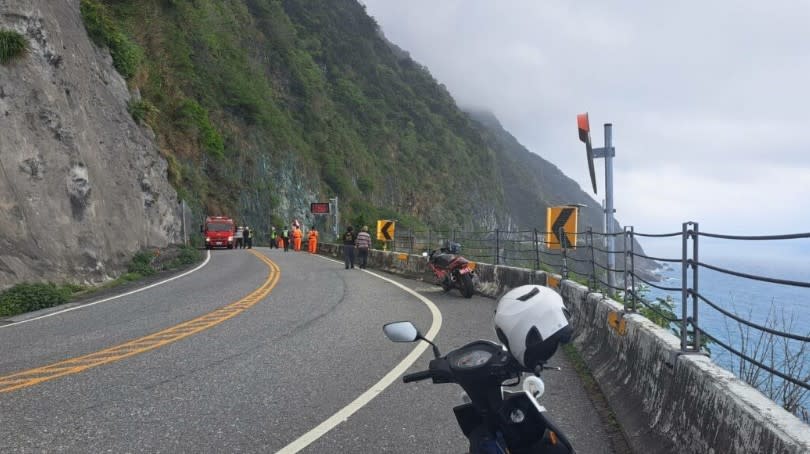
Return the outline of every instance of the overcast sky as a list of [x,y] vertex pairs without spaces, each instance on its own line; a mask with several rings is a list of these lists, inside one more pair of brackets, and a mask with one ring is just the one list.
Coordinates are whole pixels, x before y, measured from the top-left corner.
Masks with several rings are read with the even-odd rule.
[[[613,122],[617,155],[614,164],[614,195],[617,219],[641,232],[656,233],[679,231],[683,221],[699,221],[701,231],[749,235],[810,232],[810,33],[810,0],[669,1],[665,2],[584,0],[361,0],[389,38],[425,66],[454,95],[459,105],[490,109],[525,147],[552,162],[591,193],[584,149],[576,133],[576,113],[589,112],[594,146],[603,146],[602,123]],[[596,161],[599,202],[604,196],[604,163]]]

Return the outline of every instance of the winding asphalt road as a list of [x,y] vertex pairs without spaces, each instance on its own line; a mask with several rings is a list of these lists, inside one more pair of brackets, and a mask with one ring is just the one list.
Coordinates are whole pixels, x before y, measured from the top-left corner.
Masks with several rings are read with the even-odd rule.
[[[412,320],[423,332],[442,323],[436,340],[443,353],[478,338],[493,338],[492,321],[495,301],[480,296],[465,300],[454,291],[447,294],[431,284],[358,269],[346,270],[341,263],[316,255],[260,249],[212,251],[209,262],[192,273],[146,290],[90,306],[16,324],[0,325],[0,452],[297,452],[466,452],[466,441],[456,424],[451,408],[460,402],[460,387],[426,382],[403,384],[398,377],[388,386],[378,383],[420,345],[391,343],[385,339],[380,328],[387,321]],[[562,372],[547,372],[544,404],[580,453],[613,453],[605,426],[562,352],[556,354]],[[361,396],[374,398],[331,420],[337,423],[315,434],[311,431]],[[406,371],[424,370],[432,354],[428,348]],[[415,293],[431,301],[441,314],[439,319]]]

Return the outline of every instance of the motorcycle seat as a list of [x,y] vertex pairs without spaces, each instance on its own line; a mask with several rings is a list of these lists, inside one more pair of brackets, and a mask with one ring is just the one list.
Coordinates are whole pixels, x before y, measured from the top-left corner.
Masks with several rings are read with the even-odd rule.
[[434,255],[434,263],[438,266],[445,268],[449,267],[450,263],[458,256],[451,254],[444,253],[442,254]]

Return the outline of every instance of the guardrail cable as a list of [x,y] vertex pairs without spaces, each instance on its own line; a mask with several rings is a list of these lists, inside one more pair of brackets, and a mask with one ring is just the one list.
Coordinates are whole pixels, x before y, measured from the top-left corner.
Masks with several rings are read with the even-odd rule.
[[610,251],[593,246],[594,249],[598,251],[602,252],[606,254],[622,254],[625,252],[621,251]]
[[628,255],[629,254],[636,257],[640,257],[656,261],[666,262],[673,263],[680,263],[684,260],[681,258],[675,259],[661,258],[650,256],[635,252],[628,252]]
[[633,231],[633,236],[650,237],[659,237],[657,238],[666,237],[674,237],[681,236],[683,232],[679,232],[660,234],[655,234],[641,233]]
[[631,274],[645,284],[657,289],[665,291],[673,291],[681,292],[683,288],[679,287],[666,287],[657,285],[650,282],[646,280],[639,275],[632,271]]
[[596,266],[603,270],[616,273],[622,273],[626,271],[623,269],[615,269],[609,268],[598,263],[595,263]]
[[701,334],[709,338],[713,342],[719,345],[731,353],[751,363],[764,370],[785,380],[809,390],[810,390],[810,384],[802,381],[789,375],[785,374],[754,359],[740,352],[711,335],[693,322],[692,323],[696,330],[700,330]]
[[702,301],[724,315],[738,322],[750,327],[772,334],[782,337],[810,343],[810,336],[804,336],[772,329],[746,320],[720,307],[699,293],[689,290],[690,295],[695,295]]
[[561,254],[559,253],[549,252],[545,250],[539,250],[539,253],[551,256],[557,257],[561,257]]
[[670,323],[680,323],[683,319],[672,317],[662,312],[654,306],[649,302],[644,299],[641,295],[638,295],[634,290],[629,290],[628,293],[635,296],[636,300],[649,309],[655,313],[660,317]]
[[597,278],[597,281],[605,286],[605,288],[606,288],[619,291],[624,291],[624,289],[620,287],[613,286],[606,282],[602,281],[602,280]]
[[734,271],[711,265],[700,262],[695,262],[689,259],[688,263],[698,265],[722,273],[759,281],[779,284],[806,288],[810,288],[810,283],[806,282],[764,277],[751,274]]
[[[532,267],[548,270],[562,270],[562,274],[586,278],[596,291],[611,293],[615,291],[631,296],[652,314],[671,324],[682,324],[685,320],[691,323],[694,330],[734,355],[775,376],[810,390],[810,385],[764,364],[744,354],[698,327],[694,320],[698,314],[699,303],[707,305],[724,316],[741,324],[768,334],[802,342],[810,342],[810,336],[780,331],[745,319],[722,307],[692,288],[688,288],[689,281],[677,284],[685,287],[671,287],[652,282],[637,273],[632,258],[637,257],[662,263],[687,264],[693,271],[694,287],[700,268],[750,280],[795,287],[810,288],[810,282],[762,276],[728,269],[697,261],[697,241],[699,237],[733,240],[783,240],[810,239],[810,232],[793,234],[748,236],[711,233],[699,231],[697,223],[687,222],[682,231],[658,234],[624,230],[619,232],[567,232],[588,237],[587,243],[567,250],[561,250],[557,235],[536,229],[509,231],[502,230],[474,231],[447,230],[407,231],[403,238],[396,238],[394,244],[398,249],[415,250],[425,246],[429,247],[441,240],[452,240],[467,247],[461,252],[471,260],[498,265],[514,264],[521,267],[530,262]],[[681,318],[675,318],[675,314],[665,313],[662,308],[640,295],[632,288],[624,289],[597,278],[597,271],[603,275],[607,273],[623,273],[645,285],[664,292],[684,292],[695,301],[692,307],[694,317],[688,317],[685,309]],[[597,246],[610,237],[629,236],[628,240],[632,242],[636,237],[653,238],[683,238],[684,256],[680,258],[668,258],[652,256],[636,251],[629,245],[630,251],[604,249]],[[597,250],[603,260],[623,253],[625,265],[622,270],[610,268],[598,262],[595,255]],[[693,258],[689,260],[685,244],[690,239],[693,243]],[[588,277],[576,270],[590,268]]]
[[746,236],[732,235],[718,234],[703,232],[699,232],[698,235],[703,236],[722,239],[741,240],[752,240],[756,241],[763,240],[786,240],[795,239],[810,238],[810,233],[803,233],[779,235],[757,236]]

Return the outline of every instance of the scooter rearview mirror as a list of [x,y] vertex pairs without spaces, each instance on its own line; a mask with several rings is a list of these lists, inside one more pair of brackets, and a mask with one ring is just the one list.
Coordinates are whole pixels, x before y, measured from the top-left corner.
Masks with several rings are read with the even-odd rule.
[[410,321],[403,321],[399,322],[395,322],[389,323],[383,326],[383,330],[386,336],[393,342],[413,342],[420,338],[421,336],[415,326]]

